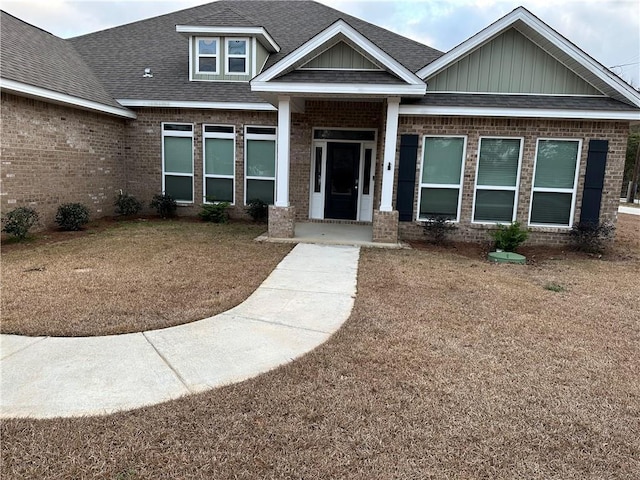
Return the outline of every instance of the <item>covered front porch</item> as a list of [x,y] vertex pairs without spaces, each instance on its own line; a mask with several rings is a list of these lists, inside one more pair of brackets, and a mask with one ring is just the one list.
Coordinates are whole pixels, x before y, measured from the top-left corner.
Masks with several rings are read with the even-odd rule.
[[373,242],[373,224],[333,222],[327,221],[320,222],[316,221],[307,221],[305,222],[295,222],[294,227],[294,235],[289,238],[270,237],[267,233],[257,239],[261,241],[268,241],[282,243],[306,243],[336,245],[349,245],[370,247],[391,248],[403,248],[400,242]]

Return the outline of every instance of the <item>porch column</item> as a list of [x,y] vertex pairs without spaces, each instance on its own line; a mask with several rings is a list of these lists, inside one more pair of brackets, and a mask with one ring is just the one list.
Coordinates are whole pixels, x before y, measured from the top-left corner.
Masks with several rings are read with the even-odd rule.
[[277,141],[276,190],[275,207],[289,207],[289,179],[290,161],[289,157],[290,151],[290,121],[291,117],[290,110],[290,97],[279,97],[278,102],[278,128]]
[[272,238],[292,238],[295,234],[295,207],[290,205],[289,192],[290,161],[291,109],[290,97],[286,96],[278,97],[278,120],[277,143],[276,174],[276,192],[274,205],[269,206],[268,235]]
[[391,212],[393,209],[392,205],[394,180],[395,174],[395,163],[398,123],[400,97],[392,97],[387,99],[387,109],[385,135],[385,143],[383,161],[383,172],[381,196],[380,209],[381,212]]

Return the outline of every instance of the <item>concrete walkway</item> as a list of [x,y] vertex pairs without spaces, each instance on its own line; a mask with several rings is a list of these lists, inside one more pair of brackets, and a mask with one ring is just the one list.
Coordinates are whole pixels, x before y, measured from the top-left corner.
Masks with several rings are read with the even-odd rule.
[[325,342],[350,315],[356,291],[359,247],[299,244],[287,255],[260,287],[242,304],[220,315],[180,326],[139,333],[97,337],[27,337],[12,335],[0,335],[0,418],[31,417],[42,418],[105,414],[158,403],[185,395],[244,380],[291,361]]
[[621,213],[635,215],[640,215],[640,208],[638,207],[628,206],[624,206],[620,205],[617,212]]

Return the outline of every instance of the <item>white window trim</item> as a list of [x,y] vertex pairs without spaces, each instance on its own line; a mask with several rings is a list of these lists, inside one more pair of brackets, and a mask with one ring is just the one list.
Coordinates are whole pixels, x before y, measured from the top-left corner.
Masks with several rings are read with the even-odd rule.
[[[275,144],[275,155],[274,162],[277,162],[277,127],[270,125],[245,125],[244,132],[244,178],[244,205],[247,205],[247,180],[272,180],[274,183],[274,201],[275,203],[276,191],[276,176],[271,177],[251,176],[247,173],[248,164],[247,159],[247,144],[248,140],[273,140]],[[263,134],[247,133],[249,128],[271,128],[275,129],[275,134]],[[277,164],[274,171],[277,171]]]
[[[225,75],[249,75],[249,60],[250,42],[249,38],[241,37],[229,37],[225,39]],[[245,41],[245,55],[229,54],[229,41]],[[242,72],[233,72],[229,71],[229,60],[233,58],[243,58],[245,61],[245,70]]]
[[[511,222],[515,222],[517,217],[517,212],[519,192],[524,142],[525,141],[524,137],[490,136],[480,136],[478,140],[478,145],[476,165],[473,200],[471,219],[472,224],[488,225],[503,224],[505,222],[495,221],[475,221],[476,194],[478,190],[505,191],[514,191],[514,199],[513,212]],[[512,187],[510,186],[496,186],[486,185],[478,186],[477,181],[479,169],[479,164],[481,148],[481,143],[483,139],[515,139],[520,140],[520,144],[516,180],[516,185]]]
[[[542,137],[537,139],[535,152],[531,194],[530,199],[529,206],[528,225],[534,227],[541,227],[563,229],[571,229],[574,221],[575,207],[577,195],[578,180],[580,169],[580,161],[582,153],[582,139],[576,138],[552,138]],[[573,189],[561,188],[535,187],[535,181],[537,168],[537,164],[539,144],[540,140],[547,141],[557,141],[578,142],[578,147],[575,168],[573,185]],[[572,193],[570,216],[568,225],[533,223],[531,221],[531,217],[533,201],[534,192],[559,193]]]
[[[233,195],[231,205],[235,205],[236,195],[236,187],[235,183],[236,173],[236,146],[235,142],[236,134],[235,136],[236,130],[234,125],[210,124],[203,124],[202,128],[203,136],[202,146],[203,152],[202,158],[203,164],[203,203],[206,204],[221,203],[219,202],[209,202],[206,198],[206,182],[207,178],[216,178],[231,179],[233,182]],[[206,174],[206,139],[212,139],[229,139],[233,140],[233,175]],[[228,127],[233,128],[233,133],[213,132],[206,132],[206,127]]]
[[[195,37],[195,54],[196,69],[195,67],[196,74],[211,75],[220,75],[220,37]],[[216,40],[216,54],[200,54],[199,47],[199,40]],[[206,58],[216,58],[216,72],[200,71],[200,65],[199,60],[201,57]]]
[[[462,192],[463,188],[465,167],[467,146],[467,135],[423,135],[423,143],[421,152],[418,182],[418,201],[416,211],[416,221],[425,221],[428,219],[420,217],[420,209],[422,190],[424,188],[459,189],[456,220],[446,220],[450,223],[459,223],[461,214]],[[424,163],[424,156],[427,138],[463,138],[463,149],[459,184],[448,184],[426,183],[422,183]]]
[[[186,205],[194,203],[195,190],[194,179],[194,130],[194,126],[192,123],[172,122],[161,122],[162,140],[161,139],[162,158],[162,189],[163,195],[166,191],[165,179],[166,175],[177,176],[191,177],[192,182],[192,196],[190,201],[180,200],[176,200],[177,203]],[[165,137],[182,137],[191,138],[192,148],[192,160],[191,165],[192,169],[192,173],[188,174],[180,172],[171,172],[165,170],[165,143],[164,141]],[[165,125],[186,125],[191,126],[191,131],[165,131]]]

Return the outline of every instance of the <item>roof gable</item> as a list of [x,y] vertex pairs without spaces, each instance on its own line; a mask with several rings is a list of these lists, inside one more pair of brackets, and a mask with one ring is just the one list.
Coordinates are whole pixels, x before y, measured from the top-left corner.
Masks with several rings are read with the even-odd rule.
[[427,78],[430,91],[500,93],[528,93],[558,95],[603,95],[594,86],[584,80],[514,28],[509,28],[439,72]]
[[421,69],[416,73],[419,77],[424,79],[433,77],[511,28],[515,29],[560,62],[567,68],[593,86],[599,91],[612,98],[640,107],[640,95],[629,85],[602,65],[532,14],[523,7],[519,7],[513,11]]
[[339,41],[334,45],[328,48],[303,64],[298,68],[303,69],[349,70],[382,70],[379,66],[365,55],[343,41]]

